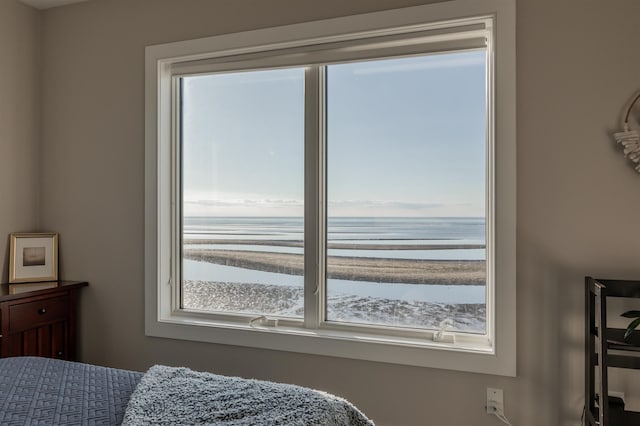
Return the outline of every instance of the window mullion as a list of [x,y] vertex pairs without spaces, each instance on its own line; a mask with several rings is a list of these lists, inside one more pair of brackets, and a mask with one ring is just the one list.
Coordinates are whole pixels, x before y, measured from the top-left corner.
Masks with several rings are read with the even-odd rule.
[[304,279],[305,285],[304,320],[305,328],[317,329],[324,318],[325,248],[325,237],[324,181],[324,88],[322,67],[316,66],[310,66],[305,72],[305,184],[304,257]]
[[318,284],[318,288],[316,292],[316,302],[319,312],[319,323],[326,321],[326,283],[327,235],[327,225],[326,170],[326,104],[326,66],[319,66],[317,80],[318,132],[316,136],[317,170],[316,198],[318,203],[316,210],[317,222],[317,230],[319,237],[316,245],[319,252],[317,263],[318,267],[316,280]]

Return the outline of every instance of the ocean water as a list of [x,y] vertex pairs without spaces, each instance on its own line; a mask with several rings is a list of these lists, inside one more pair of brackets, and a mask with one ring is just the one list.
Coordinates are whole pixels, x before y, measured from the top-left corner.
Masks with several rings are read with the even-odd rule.
[[[330,218],[328,222],[328,242],[359,243],[363,244],[378,241],[409,244],[420,242],[438,244],[443,242],[475,244],[485,244],[485,218],[479,218],[355,218],[348,218]],[[244,240],[303,240],[303,219],[299,217],[290,218],[268,217],[184,217],[184,238],[218,238]]]
[[[332,269],[332,258],[347,258],[356,266],[360,258],[387,260],[401,259],[418,262],[432,260],[459,261],[481,261],[486,259],[485,218],[331,218],[328,223],[328,270]],[[356,277],[356,279],[327,279],[327,312],[328,320],[424,327],[425,304],[451,307],[452,315],[458,315],[460,307],[472,305],[475,313],[461,322],[453,320],[457,329],[474,332],[484,332],[486,289],[484,285],[444,285],[440,283],[382,282],[374,282]],[[218,252],[231,251],[303,255],[303,218],[186,217],[184,221],[184,250],[197,249]],[[191,281],[245,284],[267,290],[275,286],[298,288],[298,292],[286,294],[290,297],[294,294],[302,295],[303,276],[194,260],[183,260],[183,280]],[[245,313],[257,314],[268,313],[274,315],[283,314],[281,302],[270,312],[264,312],[264,303],[258,312],[249,307],[233,310]],[[288,309],[284,316],[302,316],[301,312]],[[286,305],[304,306],[301,299]],[[399,306],[407,308],[405,314],[398,316]],[[392,313],[388,319],[385,315],[387,311]]]

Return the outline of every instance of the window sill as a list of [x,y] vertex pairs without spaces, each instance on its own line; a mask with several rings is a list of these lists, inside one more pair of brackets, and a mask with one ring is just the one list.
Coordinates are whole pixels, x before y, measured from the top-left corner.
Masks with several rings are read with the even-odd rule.
[[516,371],[509,362],[498,358],[493,347],[486,337],[461,334],[456,334],[456,343],[434,342],[431,338],[431,333],[425,332],[425,339],[379,335],[349,331],[329,329],[310,330],[291,326],[276,326],[231,322],[215,320],[196,314],[178,312],[159,319],[149,319],[146,323],[146,335],[150,336],[285,351],[415,366],[447,369],[480,373],[514,376]]

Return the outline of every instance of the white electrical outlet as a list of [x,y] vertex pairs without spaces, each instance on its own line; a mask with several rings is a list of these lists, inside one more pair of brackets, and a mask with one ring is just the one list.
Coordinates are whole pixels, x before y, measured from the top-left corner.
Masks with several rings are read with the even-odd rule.
[[497,412],[504,412],[503,389],[487,388],[487,393],[486,410],[487,414],[493,414]]

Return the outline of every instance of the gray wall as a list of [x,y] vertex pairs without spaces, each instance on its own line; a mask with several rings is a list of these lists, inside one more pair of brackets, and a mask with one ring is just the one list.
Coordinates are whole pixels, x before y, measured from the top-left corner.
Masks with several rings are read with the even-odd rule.
[[[0,63],[0,72],[14,72],[18,86],[1,79],[3,99],[0,105],[2,147],[9,145],[10,162],[3,151],[0,184],[4,196],[0,224],[5,231],[33,226],[39,164],[42,168],[39,202],[41,227],[61,232],[61,273],[64,278],[90,280],[91,286],[82,293],[80,353],[83,361],[141,370],[154,363],[181,364],[222,373],[290,382],[321,388],[351,399],[381,425],[498,425],[500,421],[483,413],[486,386],[504,388],[507,414],[515,425],[578,425],[583,403],[583,275],[640,279],[639,242],[640,180],[609,135],[618,129],[622,107],[640,84],[640,56],[638,52],[640,4],[637,0],[519,0],[517,4],[518,176],[517,285],[518,377],[510,378],[145,337],[143,329],[144,113],[143,62],[145,45],[425,3],[419,0],[326,0],[322,2],[291,0],[97,0],[44,12],[42,26],[42,150],[39,157],[34,151],[37,126],[30,127],[39,110],[32,102],[38,91],[38,77],[32,75],[36,59],[29,55],[19,64]],[[17,36],[23,30],[27,39],[37,38],[36,18],[14,4],[9,6],[8,26],[16,31],[15,41],[6,42],[5,2],[0,0],[0,49],[14,49],[18,57],[38,46]],[[17,190],[7,180],[19,172],[22,179]]]
[[39,81],[41,18],[37,11],[13,0],[0,0],[0,269],[1,275],[0,282],[5,282],[8,277],[8,233],[34,231],[38,224],[38,197],[41,177],[39,148],[41,123],[40,122],[40,85]]

